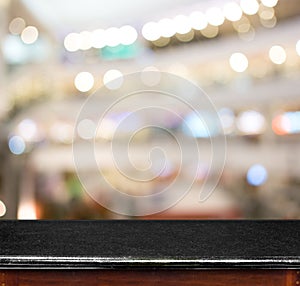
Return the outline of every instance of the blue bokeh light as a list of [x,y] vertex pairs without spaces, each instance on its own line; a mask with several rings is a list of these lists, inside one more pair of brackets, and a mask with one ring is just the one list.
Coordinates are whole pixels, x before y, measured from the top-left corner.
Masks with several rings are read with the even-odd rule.
[[9,140],[8,145],[11,152],[16,155],[20,155],[25,152],[26,146],[24,139],[20,136],[12,136]]
[[183,126],[182,125],[183,131],[184,133],[190,136],[197,138],[208,138],[212,136],[216,136],[219,132],[218,127],[216,116],[208,112],[202,111],[200,112],[192,112],[187,115],[184,119]]
[[263,166],[259,164],[254,164],[256,165],[251,166],[248,171],[247,174],[247,182],[251,185],[255,186],[259,186],[265,183],[268,177],[268,175],[267,171],[264,166]]

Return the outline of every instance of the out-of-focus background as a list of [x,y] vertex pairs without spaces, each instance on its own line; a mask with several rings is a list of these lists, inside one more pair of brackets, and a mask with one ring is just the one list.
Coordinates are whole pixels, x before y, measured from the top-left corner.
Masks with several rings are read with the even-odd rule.
[[[85,122],[74,132],[76,117],[83,103],[92,92],[108,84],[111,79],[142,70],[152,70],[168,72],[190,80],[200,86],[215,104],[227,139],[227,153],[224,171],[214,192],[205,202],[198,203],[199,191],[209,171],[209,161],[204,158],[198,165],[199,174],[189,194],[177,204],[166,211],[142,218],[201,218],[300,218],[300,6],[298,0],[141,0],[42,0],[0,0],[0,159],[0,218],[8,219],[99,219],[128,217],[112,212],[95,202],[85,191],[76,175],[72,154],[72,141],[85,136],[90,122]],[[164,172],[146,184],[138,184],[134,181],[124,179],[110,164],[109,153],[109,143],[114,130],[127,110],[111,115],[106,134],[96,137],[97,147],[101,155],[107,178],[123,192],[138,195],[160,191],[178,174],[178,165],[170,159]],[[141,157],[150,140],[164,144],[167,139],[155,129],[142,133],[135,141],[135,157]],[[208,141],[207,134],[200,123],[192,115],[181,112],[191,130],[194,137],[204,149]],[[163,120],[166,130],[182,133],[182,122],[167,116]],[[114,205],[119,204],[107,189],[99,187],[98,193]],[[190,180],[188,164],[180,174],[182,182]],[[100,173],[86,166],[91,179]],[[134,119],[133,125],[137,125],[144,120],[141,116]],[[113,139],[123,141],[127,131],[125,127],[120,138]],[[152,114],[154,122],[158,115]],[[160,204],[156,201],[148,203]]]

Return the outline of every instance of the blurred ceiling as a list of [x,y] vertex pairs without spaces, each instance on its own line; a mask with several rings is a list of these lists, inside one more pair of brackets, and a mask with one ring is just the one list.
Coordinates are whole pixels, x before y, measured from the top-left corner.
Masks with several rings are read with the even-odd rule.
[[164,17],[169,15],[176,14],[179,10],[181,13],[197,4],[197,8],[199,4],[206,6],[214,1],[208,0],[203,1],[195,0],[153,0],[149,1],[133,0],[75,0],[63,0],[40,1],[30,0],[21,0],[24,4],[34,15],[40,22],[53,32],[57,34],[58,32],[67,33],[71,31],[75,32],[100,28],[107,28],[111,26],[119,26],[127,24],[131,24],[138,28],[142,26],[146,21],[155,20],[159,17]]

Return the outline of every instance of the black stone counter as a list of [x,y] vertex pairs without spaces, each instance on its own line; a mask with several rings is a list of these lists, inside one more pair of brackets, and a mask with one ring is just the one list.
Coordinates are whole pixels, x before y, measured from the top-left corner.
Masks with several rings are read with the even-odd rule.
[[60,268],[85,269],[111,269],[136,267],[141,268],[223,269],[239,268],[276,269],[292,269],[300,267],[300,221],[296,220],[272,221],[246,221],[242,220],[232,221],[153,221],[129,220],[77,221],[9,221],[1,220],[0,225],[0,268],[4,269],[25,268],[39,268],[56,269]]

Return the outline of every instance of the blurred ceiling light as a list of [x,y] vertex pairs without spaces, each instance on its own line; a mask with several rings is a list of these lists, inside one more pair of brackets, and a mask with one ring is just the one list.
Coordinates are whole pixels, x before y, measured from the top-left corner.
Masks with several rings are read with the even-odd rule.
[[277,23],[277,19],[275,15],[273,18],[267,20],[265,19],[260,18],[260,22],[263,26],[267,28],[271,28],[275,27]]
[[256,165],[251,166],[248,171],[247,174],[247,182],[251,185],[255,186],[259,186],[265,183],[268,177],[268,175],[267,171],[265,167],[259,164],[254,164]]
[[115,69],[111,69],[106,72],[103,77],[103,82],[105,86],[109,89],[114,90],[120,88],[123,82],[123,75],[120,71]]
[[24,18],[18,17],[12,20],[9,25],[9,30],[11,34],[17,35],[21,34],[24,29],[26,25]]
[[209,8],[206,12],[206,15],[208,23],[214,26],[219,26],[223,24],[225,19],[221,9],[217,7],[211,7],[213,8]]
[[238,24],[237,29],[238,33],[246,33],[250,30],[251,26],[250,23],[243,23],[239,25]]
[[84,119],[80,121],[77,126],[77,132],[80,138],[87,140],[95,138],[97,126],[92,120],[88,119]]
[[240,0],[240,5],[244,13],[248,15],[253,15],[257,13],[259,9],[259,5],[257,1],[255,0]]
[[149,41],[155,41],[159,39],[161,35],[160,32],[160,28],[158,24],[154,22],[149,22],[145,24],[142,29],[142,34],[145,39]]
[[74,52],[78,50],[79,50],[81,42],[80,37],[81,36],[77,33],[71,33],[67,35],[64,40],[64,46],[66,50],[70,52]]
[[286,53],[283,47],[282,47],[278,45],[274,45],[276,46],[272,46],[269,51],[269,56],[272,62],[278,65],[283,64],[286,60]]
[[229,20],[230,21],[234,22],[240,20],[243,14],[241,7],[235,2],[230,2],[226,4],[225,3],[224,10],[224,14],[225,18]]
[[121,34],[119,29],[115,27],[112,27],[106,30],[105,31],[105,42],[107,46],[111,47],[115,47],[119,45],[120,44]]
[[229,134],[233,132],[234,131],[235,117],[234,113],[231,109],[227,108],[221,108],[218,112],[224,132],[224,134]]
[[279,0],[261,0],[262,4],[267,7],[275,7],[277,5],[278,1]]
[[91,37],[92,47],[99,49],[104,47],[105,45],[105,30],[101,29],[97,29],[92,32]]
[[137,39],[138,38],[138,34],[135,28],[129,25],[124,25],[126,26],[122,26],[119,30],[120,38],[120,43],[124,45],[130,45],[134,43]]
[[12,153],[16,155],[20,155],[23,154],[26,148],[26,145],[24,140],[21,136],[17,136],[17,135],[15,136],[11,136],[13,137],[9,138],[8,145],[11,152]]
[[90,90],[94,85],[94,78],[92,74],[88,72],[81,72],[77,74],[74,81],[75,86],[78,90],[82,92],[86,92]]
[[185,34],[176,34],[176,37],[179,41],[184,42],[189,42],[193,40],[194,36],[194,32],[192,29],[191,31]]
[[202,30],[206,28],[208,24],[208,22],[204,13],[198,11],[194,11],[196,12],[191,13],[189,17],[190,22],[193,29],[198,30]]
[[28,26],[22,31],[21,36],[22,41],[26,44],[30,44],[34,43],[37,39],[39,34],[37,28],[33,26]]
[[31,142],[36,140],[37,134],[37,126],[35,122],[33,120],[29,119],[23,119],[18,125],[18,131],[19,135],[27,141]]
[[248,31],[251,25],[250,21],[249,20],[246,16],[242,16],[241,19],[232,23],[233,26],[236,31],[241,32],[245,31],[246,28],[244,27],[248,27]]
[[238,116],[237,121],[237,126],[239,130],[243,133],[247,135],[253,135],[260,134],[264,131],[266,126],[266,122],[264,116],[260,113],[256,111],[252,110],[248,110],[248,111],[243,112]]
[[216,26],[208,25],[205,29],[201,30],[201,33],[204,37],[209,38],[213,38],[217,36],[219,32],[219,28]]
[[174,21],[175,29],[178,34],[185,34],[191,31],[192,27],[188,17],[184,15],[178,15],[172,20]]
[[230,56],[229,62],[232,69],[237,72],[244,72],[248,67],[248,60],[246,56],[242,53],[235,53]]
[[274,17],[275,13],[274,9],[269,7],[265,7],[264,5],[260,5],[259,11],[259,15],[261,19],[268,20],[272,19]]
[[170,42],[170,38],[160,37],[162,38],[160,38],[157,40],[152,42],[155,46],[159,47],[163,47],[167,46]]
[[296,44],[296,51],[299,56],[300,56],[300,40],[298,40]]
[[4,203],[0,200],[0,217],[3,217],[6,213],[6,207]]
[[83,31],[81,32],[80,32],[79,36],[80,42],[79,49],[82,50],[87,50],[91,48],[92,46],[92,33],[87,31]]
[[166,38],[174,36],[176,33],[175,25],[174,21],[168,18],[161,19],[158,23],[160,31],[162,37],[166,37]]

